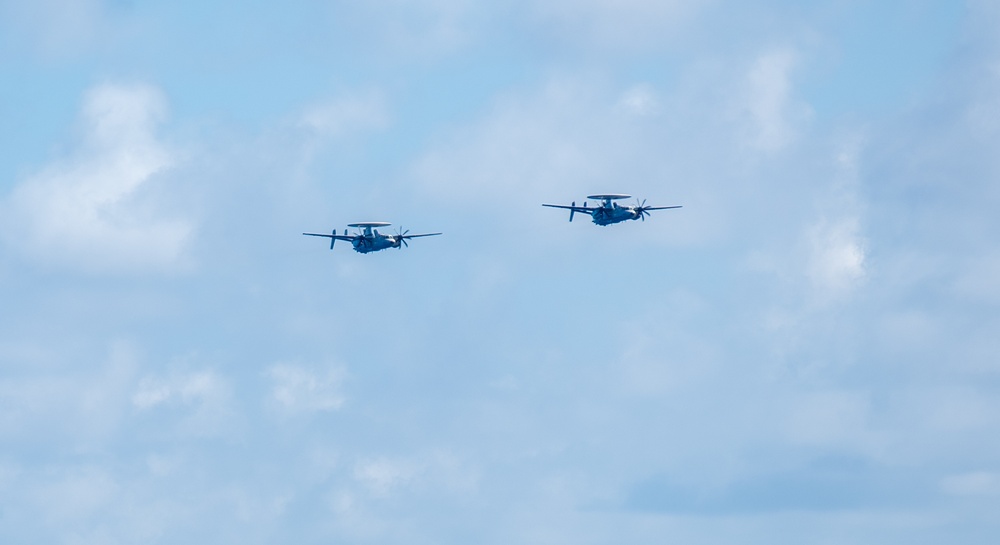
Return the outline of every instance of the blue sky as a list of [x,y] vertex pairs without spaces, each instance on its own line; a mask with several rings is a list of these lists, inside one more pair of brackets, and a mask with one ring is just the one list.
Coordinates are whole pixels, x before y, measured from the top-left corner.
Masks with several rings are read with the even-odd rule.
[[[1000,11],[989,2],[604,1],[157,2],[140,0],[0,1],[0,541],[15,543],[847,543],[993,543],[1000,526],[1000,252],[996,243],[1000,197]],[[605,229],[540,206],[598,192],[622,192],[682,209]],[[362,255],[300,235],[373,219],[445,236],[414,241],[407,250]]]

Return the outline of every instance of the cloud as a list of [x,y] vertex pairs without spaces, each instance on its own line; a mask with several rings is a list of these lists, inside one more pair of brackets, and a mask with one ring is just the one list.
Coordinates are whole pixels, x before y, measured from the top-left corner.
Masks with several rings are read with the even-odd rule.
[[760,54],[752,64],[745,77],[744,110],[749,119],[747,139],[750,146],[765,152],[774,152],[783,149],[793,142],[797,133],[798,126],[810,116],[811,112],[806,105],[794,100],[791,76],[798,62],[798,55],[793,49],[777,49]]
[[389,122],[389,116],[384,98],[380,91],[374,90],[334,98],[308,106],[300,116],[299,125],[323,136],[337,137],[360,130],[384,128]]
[[97,467],[77,467],[66,469],[40,483],[30,491],[30,501],[44,507],[44,511],[51,523],[64,524],[68,522],[81,523],[91,520],[111,507],[120,491],[120,486],[105,468]]
[[415,161],[411,173],[418,185],[436,199],[467,204],[475,203],[477,207],[495,206],[507,209],[511,196],[536,195],[577,196],[581,193],[605,191],[610,180],[630,175],[633,168],[647,168],[659,158],[645,153],[652,143],[637,125],[656,111],[657,101],[649,86],[633,86],[623,93],[610,91],[601,80],[587,77],[553,77],[528,93],[502,97],[479,119],[454,131],[438,142]]
[[103,84],[92,88],[85,98],[82,114],[85,135],[75,156],[59,160],[21,182],[0,205],[0,210],[5,242],[33,260],[71,269],[97,273],[178,270],[185,265],[184,251],[193,232],[193,223],[186,219],[166,217],[157,201],[165,189],[159,177],[176,162],[175,155],[156,138],[155,129],[165,116],[165,103],[161,94],[151,86]]
[[808,266],[808,275],[812,283],[823,295],[832,296],[848,293],[864,279],[866,273],[865,254],[863,243],[860,237],[860,225],[857,219],[846,218],[831,221],[823,219],[809,228],[806,235],[809,247]]
[[767,196],[784,208],[779,213],[760,223],[766,231],[769,248],[761,244],[747,255],[747,268],[771,275],[801,298],[806,307],[845,301],[869,280],[870,272],[866,211],[869,205],[861,195],[862,182],[858,173],[863,139],[853,136],[842,142],[838,142],[831,152],[824,151],[819,157],[809,161],[830,164],[829,170],[809,166],[805,173],[794,172],[778,181],[783,196]]
[[271,381],[271,400],[283,411],[293,413],[304,413],[330,411],[338,409],[343,405],[344,399],[341,388],[345,373],[341,368],[328,368],[321,372],[315,372],[300,366],[288,364],[278,364],[268,368],[267,375]]
[[414,167],[414,174],[421,186],[436,196],[460,202],[470,202],[484,196],[501,200],[505,195],[527,193],[530,187],[538,190],[561,180],[579,178],[585,169],[586,155],[581,151],[574,135],[587,134],[582,130],[570,130],[575,99],[571,87],[561,83],[553,83],[548,86],[534,104],[513,100],[499,104],[488,117],[477,124],[463,129],[419,159]]
[[355,21],[353,27],[346,30],[352,33],[358,28],[363,28],[367,31],[359,34],[356,39],[376,39],[379,48],[388,48],[391,52],[420,57],[438,55],[453,52],[475,40],[479,36],[477,22],[492,20],[482,15],[488,10],[477,3],[467,0],[378,0],[342,4],[337,8],[347,12],[342,19]]
[[629,50],[647,47],[669,40],[682,31],[708,2],[668,0],[555,0],[546,2],[525,2],[524,11],[529,21],[544,28],[546,34],[578,46]]
[[834,155],[834,168],[833,179],[828,187],[821,188],[817,195],[820,217],[807,228],[805,235],[808,247],[807,274],[814,287],[823,297],[830,298],[848,294],[867,277],[867,260],[866,241],[863,234],[861,217],[865,206],[859,195],[861,179],[858,171],[865,138],[856,134],[839,145]]
[[849,391],[823,391],[797,395],[791,404],[795,407],[787,413],[787,432],[790,440],[796,444],[822,445],[839,448],[847,448],[863,442],[870,433],[868,429],[871,416],[871,404],[867,396],[861,393]]
[[132,393],[131,402],[141,420],[148,423],[159,422],[149,426],[159,434],[165,432],[173,438],[196,436],[200,437],[225,435],[238,429],[234,424],[241,417],[234,402],[234,396],[230,382],[227,378],[215,371],[207,369],[183,373],[176,373],[163,377],[147,376],[139,380]]
[[655,116],[661,112],[661,106],[655,92],[651,86],[643,84],[634,86],[626,91],[621,97],[618,103],[619,108],[633,115],[640,116]]
[[987,471],[979,471],[974,472],[949,475],[941,480],[941,486],[944,491],[949,494],[959,496],[1000,496],[1000,473]]
[[1000,304],[1000,253],[994,252],[984,252],[980,255],[970,257],[965,262],[965,266],[956,271],[956,276],[952,285],[954,293],[971,301],[986,302],[993,304]]
[[0,14],[15,24],[6,23],[5,28],[17,33],[24,33],[27,41],[47,55],[62,56],[78,54],[80,50],[86,50],[102,37],[109,28],[106,20],[107,16],[103,0],[41,0],[34,2],[5,2],[0,5]]
[[[30,368],[32,373],[22,376],[13,373],[0,377],[0,438],[17,440],[18,444],[30,445],[34,443],[51,441],[75,447],[86,446],[103,441],[117,432],[121,424],[124,408],[128,406],[128,390],[134,378],[138,361],[135,348],[129,342],[112,342],[106,356],[91,359],[86,355],[75,354],[70,360],[74,365],[54,372],[44,367],[41,371]],[[80,372],[81,363],[86,371]]]
[[219,396],[224,388],[220,377],[211,371],[200,371],[168,378],[156,378],[148,377],[141,379],[131,399],[134,406],[143,410],[174,402],[178,402],[186,405],[201,403]]
[[717,515],[739,515],[785,512],[820,512],[909,508],[928,503],[935,495],[934,489],[922,476],[884,467],[874,466],[859,460],[831,459],[816,461],[804,467],[755,475],[738,479],[720,486],[689,485],[669,476],[656,476],[639,481],[628,490],[624,506],[629,510],[680,514]]
[[436,449],[405,457],[377,456],[362,456],[355,464],[350,476],[365,489],[371,498],[386,498],[406,490],[411,494],[434,496],[438,495],[467,497],[478,492],[481,476],[477,467],[464,457],[446,449]]
[[374,497],[385,497],[389,495],[396,489],[404,485],[414,478],[416,471],[412,464],[405,461],[393,460],[386,458],[365,458],[356,464],[353,473],[354,479],[364,485]]

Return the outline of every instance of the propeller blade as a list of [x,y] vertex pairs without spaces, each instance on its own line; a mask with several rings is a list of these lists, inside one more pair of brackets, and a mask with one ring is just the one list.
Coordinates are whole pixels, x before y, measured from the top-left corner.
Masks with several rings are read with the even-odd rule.
[[330,250],[332,250],[334,248],[334,244],[336,240],[335,235],[336,237],[336,230],[335,228],[332,232],[332,235],[333,233],[334,237],[331,238],[330,246]]
[[396,238],[397,242],[396,248],[400,249],[404,246],[408,248],[408,244],[406,240],[406,235],[411,231],[407,229],[404,231],[401,225],[397,230]]

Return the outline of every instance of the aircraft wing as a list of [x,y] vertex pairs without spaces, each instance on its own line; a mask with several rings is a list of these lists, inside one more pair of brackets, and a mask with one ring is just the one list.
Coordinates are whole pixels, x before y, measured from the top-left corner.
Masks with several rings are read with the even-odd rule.
[[653,207],[643,207],[644,210],[656,210],[671,209],[682,208],[681,204],[675,206]]
[[591,208],[586,206],[576,206],[574,201],[570,206],[563,205],[543,204],[543,206],[570,210],[569,221],[572,222],[575,213],[583,213],[593,217],[594,210],[598,210],[598,207]]
[[303,235],[310,236],[315,236],[329,238],[339,240],[353,241],[357,236],[338,235],[318,233],[302,233]]
[[417,238],[420,237],[435,236],[443,234],[441,233],[428,233],[430,234],[425,234],[405,235],[401,235],[403,239]]
[[589,213],[596,209],[595,207],[578,206],[572,205],[573,206],[563,205],[543,204],[542,206],[558,208],[571,210],[574,212]]

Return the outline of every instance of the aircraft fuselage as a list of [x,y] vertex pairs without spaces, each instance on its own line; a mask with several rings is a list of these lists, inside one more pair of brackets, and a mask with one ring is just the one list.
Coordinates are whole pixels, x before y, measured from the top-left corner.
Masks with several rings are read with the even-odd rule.
[[593,223],[604,226],[628,220],[637,220],[641,218],[641,213],[634,207],[626,207],[620,206],[616,203],[611,203],[610,206],[606,204],[592,211],[591,214]]
[[367,232],[352,241],[353,249],[358,252],[363,254],[390,248],[399,248],[403,241],[398,237],[394,235],[383,235],[374,230],[374,232]]

